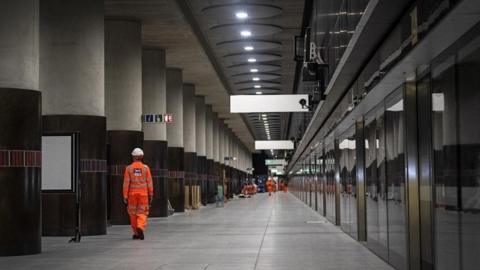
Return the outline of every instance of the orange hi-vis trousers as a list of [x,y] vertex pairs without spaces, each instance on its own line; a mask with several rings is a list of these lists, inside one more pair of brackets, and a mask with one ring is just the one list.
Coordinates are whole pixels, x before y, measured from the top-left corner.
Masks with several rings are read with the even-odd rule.
[[137,235],[137,228],[139,228],[144,232],[147,224],[147,219],[149,212],[149,201],[148,196],[137,194],[133,194],[128,197],[128,208],[127,210],[130,217],[131,226],[134,234]]

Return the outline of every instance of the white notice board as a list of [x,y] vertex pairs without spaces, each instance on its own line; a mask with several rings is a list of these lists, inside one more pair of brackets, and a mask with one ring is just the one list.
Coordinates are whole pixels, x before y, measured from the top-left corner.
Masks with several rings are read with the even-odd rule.
[[71,135],[52,135],[42,136],[42,191],[69,191],[71,192],[75,190],[74,185],[75,171],[73,167],[75,155],[74,141],[72,140],[75,138]]

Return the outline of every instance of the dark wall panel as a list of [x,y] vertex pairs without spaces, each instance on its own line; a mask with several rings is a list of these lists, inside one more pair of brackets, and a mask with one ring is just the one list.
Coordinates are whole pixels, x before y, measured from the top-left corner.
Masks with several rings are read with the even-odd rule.
[[201,193],[201,201],[202,205],[207,205],[208,202],[207,197],[208,199],[207,192],[207,175],[208,171],[207,164],[207,160],[205,156],[198,156],[197,159],[198,159],[197,164],[198,162],[197,171]]
[[189,203],[188,208],[192,207],[193,195],[192,191],[193,191],[192,187],[197,185],[198,183],[197,175],[198,161],[196,153],[189,152],[185,152],[187,153],[184,153],[184,160],[185,182],[185,186],[187,186],[190,188],[189,197],[188,199]]
[[[107,214],[106,147],[106,118],[99,116],[65,115],[49,115],[43,117],[43,132],[46,133],[78,132],[80,141],[80,180],[81,206],[81,235],[99,235],[106,234]],[[75,194],[49,193],[42,193],[42,207],[43,235],[57,236],[66,235],[73,235],[75,230],[76,218],[76,199]]]
[[166,141],[155,141],[145,140],[143,143],[143,149],[145,154],[144,163],[150,167],[152,175],[154,191],[154,196],[150,211],[150,217],[168,217],[168,180],[167,176],[168,170],[168,149]]
[[185,177],[184,164],[185,158],[184,153],[184,149],[181,147],[168,147],[168,158],[169,172],[170,176],[168,182],[168,189],[169,199],[172,206],[175,212],[184,212],[185,208],[185,191],[184,193],[185,182],[184,175]]
[[[35,91],[16,89],[0,88],[0,124],[2,128],[0,135],[0,187],[0,256],[36,254],[41,252],[41,92]],[[25,162],[17,162],[20,160],[12,160],[12,150],[34,158]]]

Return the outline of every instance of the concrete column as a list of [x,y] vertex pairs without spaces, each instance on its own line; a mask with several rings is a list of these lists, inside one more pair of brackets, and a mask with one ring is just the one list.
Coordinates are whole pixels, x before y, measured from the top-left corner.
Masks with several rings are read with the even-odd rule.
[[[224,144],[224,151],[226,156],[231,157],[229,150],[229,142],[230,144],[229,137],[229,132],[230,130],[227,126],[224,133],[224,135],[223,133],[225,143]],[[230,167],[230,164],[229,165]]]
[[[164,50],[155,48],[144,48],[142,51],[142,110],[144,122],[142,124],[144,135],[143,149],[145,154],[144,162],[149,165],[152,173],[154,192],[154,196],[150,212],[150,216],[155,217],[164,217],[168,216],[168,178],[166,178],[168,153],[166,124],[163,120],[166,113],[166,56]],[[144,115],[159,115],[161,122],[147,122]]]
[[207,104],[206,109],[206,153],[207,159],[212,160],[214,159],[213,154],[213,117],[212,106]]
[[213,113],[212,121],[213,125],[213,143],[212,148],[213,152],[212,153],[214,160],[214,172],[215,178],[213,183],[212,183],[216,190],[216,186],[220,184],[221,176],[222,172],[220,171],[222,170],[221,165],[219,161],[219,155],[218,151],[219,145],[219,124],[218,115],[217,113]]
[[213,125],[213,140],[212,151],[213,158],[215,162],[219,163],[219,155],[218,151],[219,145],[219,122],[218,115],[217,113],[213,113],[212,121]]
[[195,93],[195,86],[192,84],[183,84],[183,118],[184,122],[183,127],[184,130],[183,135],[184,145],[184,149],[186,153],[196,153],[196,111],[195,104],[196,106]]
[[170,177],[168,181],[169,189],[169,199],[172,206],[176,212],[184,212],[185,206],[185,195],[184,188],[185,184],[184,169],[184,136],[183,99],[183,75],[181,69],[173,68],[167,68],[166,83],[167,81],[167,113],[173,114],[173,122],[167,125],[167,131],[168,149],[169,161],[168,159]]
[[184,145],[183,130],[184,126],[183,111],[183,75],[181,69],[173,68],[167,68],[167,75],[166,79],[167,85],[167,113],[173,114],[173,122],[167,125],[167,132],[168,146],[171,147],[182,148],[183,152]]
[[197,155],[201,157],[206,157],[206,111],[205,98],[200,96],[196,96],[196,107],[195,105],[196,113],[196,145]]
[[195,105],[196,113],[196,135],[197,163],[197,171],[201,193],[201,201],[203,205],[207,205],[208,201],[208,193],[207,176],[208,172],[207,168],[206,145],[206,111],[205,98],[201,96],[196,96],[196,107]]
[[[39,11],[38,0],[1,0],[0,5],[0,124],[2,128],[0,135],[0,168],[0,208],[0,256],[36,254],[41,252],[41,126],[41,94],[39,90]],[[24,154],[35,159],[29,163],[20,162],[13,157]]]
[[[229,175],[227,165],[230,161],[225,161],[224,157],[225,157],[223,150],[224,148],[224,135],[223,137],[224,131],[224,127],[223,120],[219,118],[219,131],[218,129],[219,137],[219,141],[218,154],[220,167],[220,171],[221,183],[225,183],[224,184],[224,190],[229,190],[228,189],[228,185],[225,185],[227,183]],[[225,192],[227,195],[226,191]]]
[[193,187],[197,185],[196,173],[197,169],[196,138],[196,111],[195,86],[192,84],[183,84],[183,101],[184,131],[183,135],[184,141],[184,158],[185,184],[188,189],[188,199],[187,197],[185,208],[191,209],[197,206],[193,204],[193,195],[194,189]]
[[[43,132],[48,133],[64,133],[79,132],[80,140],[80,178],[82,182],[81,189],[81,235],[106,234],[107,212],[106,145],[105,91],[104,32],[104,3],[100,0],[80,1],[42,0],[40,7],[40,87],[43,91]],[[77,216],[71,214],[76,212],[76,194],[44,193],[42,197],[42,225],[43,236],[69,236],[75,233]]]
[[240,164],[239,159],[240,153],[239,151],[240,141],[237,136],[236,138],[236,142],[234,151],[235,153],[235,157],[236,155],[237,159],[235,163],[235,168],[238,169],[240,168],[239,165]]
[[[232,134],[233,138],[232,151],[232,155],[233,157],[237,157],[238,159],[238,156],[236,152],[236,148],[237,142],[236,138],[234,134]],[[232,163],[232,167],[235,168],[237,168],[237,161],[233,161]]]
[[207,187],[207,203],[215,203],[215,197],[214,195],[217,189],[214,176],[216,172],[215,171],[215,164],[213,150],[214,146],[213,133],[214,135],[213,113],[211,105],[206,105],[206,144],[207,166],[208,170]]
[[229,162],[227,161],[226,163],[225,158],[226,156],[224,152],[225,142],[224,133],[225,135],[225,128],[224,124],[222,120],[220,120],[219,123],[219,144],[218,153],[219,151],[220,164],[226,165]]
[[109,159],[110,173],[109,177],[110,191],[110,219],[112,224],[129,224],[129,220],[122,197],[123,179],[123,173],[125,166],[131,163],[131,151],[136,147],[143,147],[143,136],[141,119],[142,111],[142,68],[141,23],[133,20],[117,19],[106,19],[105,24],[105,110],[107,118],[107,123],[109,151]]
[[[142,52],[142,109],[143,115],[148,114],[158,114],[164,116],[166,113],[166,106],[167,102],[166,97],[166,55],[164,50],[153,48],[144,48]],[[167,141],[167,129],[166,125],[162,120],[161,124],[142,123],[142,126],[145,140],[160,141]]]

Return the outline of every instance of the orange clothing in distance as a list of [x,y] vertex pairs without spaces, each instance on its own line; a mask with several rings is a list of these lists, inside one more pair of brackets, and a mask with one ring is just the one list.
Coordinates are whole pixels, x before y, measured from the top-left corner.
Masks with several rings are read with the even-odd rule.
[[269,193],[269,195],[271,195],[271,191],[272,192],[274,188],[274,184],[272,180],[269,179],[268,181],[267,179],[266,186]]
[[151,173],[148,166],[139,161],[136,161],[127,167],[124,174],[123,193],[123,197],[128,200],[127,211],[130,217],[131,225],[133,231],[136,236],[138,227],[144,231],[147,223],[147,219],[149,212],[149,198],[153,197],[153,186]]

